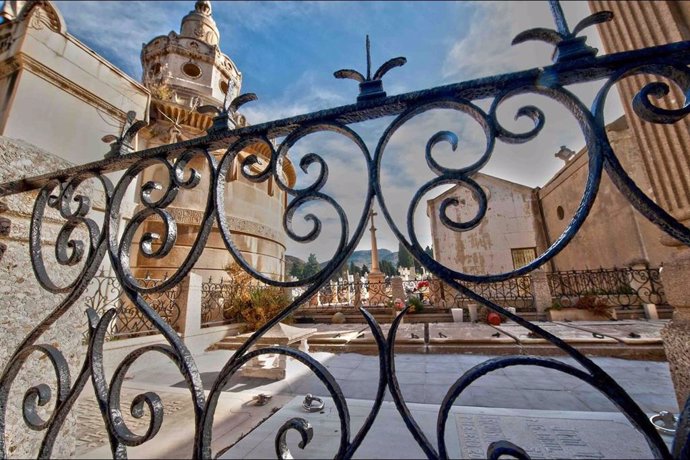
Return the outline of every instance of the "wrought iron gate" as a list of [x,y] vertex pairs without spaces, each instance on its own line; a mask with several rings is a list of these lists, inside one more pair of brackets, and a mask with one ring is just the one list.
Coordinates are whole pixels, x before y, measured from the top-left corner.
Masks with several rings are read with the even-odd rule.
[[[376,419],[387,388],[411,433],[429,458],[446,458],[445,426],[451,405],[466,388],[483,375],[512,366],[538,366],[563,372],[586,382],[609,398],[625,415],[646,440],[655,456],[662,458],[687,458],[687,409],[682,413],[672,453],[640,407],[606,372],[567,343],[476,293],[465,284],[501,281],[524,275],[546,263],[571,241],[586,218],[596,197],[603,170],[640,213],[685,245],[690,245],[690,231],[644,195],[622,168],[611,147],[604,128],[603,108],[614,84],[626,76],[646,74],[671,80],[686,96],[690,93],[690,41],[598,57],[577,33],[586,26],[613,19],[607,12],[591,15],[570,31],[557,1],[550,2],[557,30],[535,29],[520,34],[514,42],[540,38],[554,43],[557,53],[551,66],[387,97],[383,91],[382,78],[389,69],[404,64],[404,58],[389,60],[372,77],[350,70],[336,72],[337,78],[353,78],[361,84],[358,103],[253,126],[235,128],[228,123],[238,106],[254,97],[246,94],[222,108],[207,136],[135,153],[114,155],[102,161],[0,185],[0,197],[38,189],[30,231],[30,252],[35,275],[43,290],[67,295],[47,317],[43,318],[15,351],[0,379],[0,454],[7,456],[5,437],[8,393],[18,373],[32,352],[47,356],[53,366],[58,384],[53,412],[43,420],[36,410],[51,398],[47,384],[28,389],[22,410],[28,428],[45,432],[38,456],[48,457],[67,415],[90,377],[93,383],[115,457],[125,457],[129,446],[141,445],[156,435],[163,419],[161,399],[152,391],[137,396],[132,407],[141,413],[146,404],[151,422],[145,435],[135,435],[123,422],[119,396],[126,370],[144,353],[159,352],[177,365],[190,390],[195,414],[194,457],[210,459],[213,417],[221,390],[238,368],[257,355],[273,353],[287,355],[305,364],[326,385],[340,416],[341,434],[337,457],[352,457]],[[432,273],[464,295],[509,318],[562,349],[586,370],[543,357],[521,356],[493,358],[465,372],[449,389],[438,414],[436,446],[423,432],[408,409],[395,376],[394,338],[402,315],[395,320],[387,337],[367,310],[361,311],[377,341],[380,363],[378,390],[369,416],[356,434],[351,432],[348,405],[334,376],[310,355],[285,347],[271,347],[248,351],[267,330],[286,317],[328,281],[359,244],[375,199],[398,240]],[[470,221],[455,222],[447,215],[447,207],[459,204],[448,198],[440,208],[440,219],[446,227],[459,232],[474,228],[484,217],[488,199],[472,176],[490,160],[496,141],[515,145],[535,138],[545,125],[545,114],[532,105],[519,108],[517,116],[533,120],[533,128],[519,133],[506,129],[497,119],[497,110],[504,101],[519,94],[538,94],[558,102],[575,117],[587,143],[589,176],[579,206],[569,225],[547,250],[525,266],[509,272],[488,276],[476,276],[452,270],[432,259],[419,243],[412,217],[424,194],[439,185],[458,184],[473,191],[479,211]],[[215,222],[228,249],[237,263],[258,280],[268,285],[306,288],[292,304],[252,336],[223,367],[212,387],[204,389],[194,358],[176,333],[147,302],[145,295],[165,291],[183,280],[199,257]],[[313,227],[304,235],[293,230],[294,213],[310,202],[322,201],[338,213],[341,234],[333,259],[315,275],[301,281],[275,281],[254,270],[234,245],[225,215],[225,186],[229,168],[241,150],[253,143],[263,143],[271,152],[270,163],[259,173],[241,172],[249,180],[262,183],[270,178],[291,197],[283,218],[286,234],[295,241],[313,242],[321,232],[321,220],[310,213],[306,217]],[[107,255],[124,293],[163,335],[169,344],[144,346],[123,359],[110,382],[103,369],[103,342],[116,311],[108,310],[100,317],[92,310],[88,311],[90,335],[88,351],[79,374],[72,381],[66,361],[58,348],[40,342],[42,333],[68,310],[84,292]],[[472,117],[487,136],[484,154],[472,165],[457,169],[443,167],[433,156],[434,145],[446,141],[455,149],[460,141],[452,131],[440,131],[428,140],[425,153],[426,166],[437,176],[418,189],[408,207],[406,228],[399,228],[391,216],[381,185],[381,163],[391,136],[411,119],[433,109],[451,109]],[[280,175],[281,164],[296,141],[317,132],[332,132],[348,138],[360,152],[368,170],[368,188],[359,220],[351,223],[341,205],[323,190],[329,171],[327,162],[315,153],[304,155],[299,164],[305,172],[310,165],[319,167],[318,177],[305,189],[290,188]],[[165,234],[144,233],[139,247],[148,258],[165,257],[176,243],[176,222],[166,208],[173,203],[179,190],[197,188],[204,180],[209,192],[199,233],[191,251],[175,273],[156,286],[141,285],[132,273],[129,256],[135,233],[146,219],[155,216],[164,222]],[[54,285],[42,257],[42,224],[47,208],[56,208],[65,222],[55,244],[57,263],[67,266],[82,263],[84,268],[68,287]],[[669,85],[659,82],[645,86],[634,99],[635,114],[652,123],[674,123],[690,113],[687,97],[683,107],[671,111],[654,105],[651,98],[667,93]],[[151,182],[140,185],[142,209],[135,214],[119,237],[120,210],[126,191],[140,171],[153,166],[163,166],[170,177],[167,185]],[[105,220],[100,226],[90,218],[90,199],[79,193],[80,184],[93,177],[99,180],[108,199]],[[387,116],[396,116],[381,135],[373,155],[351,124]],[[314,442],[308,420],[292,418],[275,436],[277,455],[289,456],[284,434],[292,428],[302,434],[303,444]],[[590,108],[567,89],[568,85],[599,80],[604,81]],[[491,459],[509,453],[524,459],[527,455],[520,447],[497,438],[486,453]],[[188,166],[191,160],[200,158],[208,164],[208,178]],[[122,179],[114,186],[103,174],[123,170]],[[82,241],[73,239],[76,227],[88,229],[88,238]],[[491,99],[489,111],[482,110],[475,101]],[[209,152],[227,148],[220,162]],[[151,192],[162,188],[162,198],[152,199]],[[242,166],[252,165],[257,157],[249,156]],[[275,147],[275,138],[286,137]]]

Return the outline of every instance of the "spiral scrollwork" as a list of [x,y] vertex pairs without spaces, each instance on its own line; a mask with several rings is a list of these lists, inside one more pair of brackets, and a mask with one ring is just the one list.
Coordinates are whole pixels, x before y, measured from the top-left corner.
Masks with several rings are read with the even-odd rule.
[[[34,328],[15,351],[0,378],[0,433],[5,434],[8,394],[19,373],[33,354],[49,359],[58,384],[38,383],[24,392],[21,413],[28,428],[45,433],[38,456],[48,457],[63,422],[90,377],[115,457],[126,458],[127,448],[148,442],[159,433],[164,417],[161,396],[146,390],[137,395],[126,410],[121,404],[122,386],[129,368],[143,355],[156,352],[177,366],[190,392],[194,408],[194,457],[210,458],[213,421],[220,395],[232,376],[249,361],[263,354],[277,354],[292,358],[309,368],[331,395],[340,421],[340,436],[335,456],[351,459],[374,423],[387,388],[408,429],[429,458],[447,458],[445,430],[452,404],[471,385],[495,370],[519,366],[534,366],[562,372],[590,385],[613,402],[645,438],[654,456],[671,458],[663,440],[639,406],[605,371],[565,341],[491,301],[477,285],[516,279],[552,260],[576,235],[593,207],[603,168],[635,208],[673,237],[690,246],[690,231],[641,191],[624,170],[611,147],[604,125],[604,108],[610,89],[623,78],[644,73],[669,80],[647,83],[632,100],[633,110],[641,119],[655,123],[675,123],[690,114],[689,42],[617,56],[562,55],[555,66],[379,99],[260,125],[213,129],[208,136],[68,171],[0,186],[1,195],[40,187],[34,207],[29,238],[33,270],[42,289],[52,294],[66,294],[53,311]],[[363,236],[374,198],[398,241],[433,274],[461,295],[506,317],[554,345],[574,359],[580,368],[548,358],[518,356],[490,359],[461,374],[445,395],[437,416],[437,446],[413,418],[400,390],[395,369],[395,337],[408,307],[392,323],[386,337],[370,312],[360,309],[379,350],[379,382],[372,409],[358,432],[353,436],[347,402],[336,379],[323,364],[301,351],[279,346],[257,347],[263,335],[313,296],[332,277],[354,251]],[[545,111],[534,105],[520,106],[514,117],[531,121],[531,127],[518,133],[501,124],[497,113],[506,100],[525,94],[543,96],[565,107],[576,120],[587,144],[588,176],[579,205],[562,234],[531,263],[509,272],[478,276],[447,268],[423,251],[413,219],[425,194],[442,186],[456,185],[471,191],[478,210],[466,220],[452,217],[452,209],[462,206],[458,199],[446,198],[437,211],[443,226],[457,232],[471,231],[485,220],[489,198],[473,177],[493,157],[496,143],[521,144],[536,138],[546,126]],[[206,395],[195,360],[183,340],[146,300],[145,294],[167,291],[184,280],[201,255],[215,222],[231,257],[255,279],[272,286],[306,288],[234,352]],[[289,197],[281,220],[286,236],[297,243],[311,244],[323,236],[325,218],[309,210],[313,204],[324,204],[336,214],[340,232],[332,259],[307,279],[296,281],[275,280],[261,273],[246,260],[233,240],[226,215],[226,184],[230,169],[237,161],[244,179],[257,183],[272,180]],[[72,378],[65,358],[56,346],[37,344],[38,337],[80,298],[107,253],[124,295],[163,336],[167,344],[148,345],[132,351],[119,364],[109,381],[103,364],[103,342],[117,311],[108,309],[101,318],[88,309],[88,350],[80,371]],[[381,186],[382,160],[392,136],[415,117],[439,108],[452,110],[476,122],[486,138],[481,155],[469,165],[453,169],[440,162],[437,150],[444,142],[460,155],[463,142],[454,130],[438,130],[427,140],[423,158],[434,177],[417,189],[406,210],[406,227],[394,223]],[[362,208],[355,225],[342,204],[327,192],[328,180],[335,172],[321,153],[306,153],[297,164],[310,181],[307,185],[288,184],[282,168],[296,144],[310,135],[326,132],[349,139],[357,157],[361,154],[366,166],[368,183]],[[177,241],[177,225],[171,208],[183,191],[203,192],[208,189],[199,232],[178,270],[158,285],[141,285],[133,275],[129,257],[137,233],[142,233],[138,246],[143,257],[160,258],[170,255]],[[54,258],[59,267],[75,267],[76,278],[61,286],[51,278],[43,250],[42,221],[55,210],[64,222],[56,237]],[[301,436],[300,448],[305,448],[319,436],[305,417],[287,420],[275,435],[275,452],[279,458],[291,458],[286,434],[295,429]],[[352,124],[389,115],[395,116],[378,141],[373,157]],[[120,234],[121,209],[131,183],[149,167],[160,174],[140,184],[137,193],[141,204]],[[664,293],[656,288],[658,272],[641,272],[619,282],[640,284],[637,297],[658,301]],[[106,210],[102,229],[92,215],[92,197],[81,188],[93,177],[100,181],[105,192]],[[590,109],[568,89],[567,85],[606,78]],[[528,448],[497,439],[488,446],[488,459],[505,455],[528,459]],[[684,407],[672,453],[676,457],[686,456],[689,406]],[[581,21],[569,38],[559,30],[561,51],[583,26],[612,19],[607,13]],[[674,85],[686,98],[678,109],[662,107],[657,101],[669,95]],[[149,422],[144,434],[134,433],[125,421],[125,412]],[[126,169],[114,188],[102,174],[117,169]],[[141,230],[150,221],[160,221],[162,232]],[[521,37],[554,37],[539,28]],[[298,232],[295,218],[302,214],[308,230]],[[257,144],[269,155],[263,159],[249,147]],[[554,6],[560,28],[566,28],[562,11]],[[7,457],[6,439],[0,435],[0,455]],[[491,98],[488,111],[479,107],[477,99]],[[218,163],[211,151],[227,149]]]
[[[218,178],[215,189],[216,213],[221,234],[227,248],[237,263],[255,278],[268,285],[287,287],[303,286],[326,280],[343,262],[353,250],[360,238],[365,225],[365,217],[373,198],[372,189],[368,190],[358,226],[351,237],[348,216],[340,204],[332,197],[322,191],[328,179],[328,166],[323,157],[315,153],[309,153],[303,156],[298,164],[305,174],[309,174],[312,165],[318,166],[318,175],[310,185],[300,189],[285,182],[281,168],[291,148],[301,139],[311,134],[319,132],[333,132],[344,136],[353,142],[363,155],[369,172],[371,169],[371,158],[365,143],[357,133],[345,126],[333,123],[323,123],[299,127],[291,132],[282,142],[276,150],[267,138],[250,136],[237,141],[228,148],[218,167]],[[242,174],[248,179],[254,182],[261,182],[273,177],[278,187],[293,198],[287,204],[283,217],[283,227],[287,236],[296,242],[307,243],[314,241],[319,237],[322,227],[321,219],[313,213],[306,213],[303,219],[311,224],[311,228],[304,234],[297,233],[292,225],[296,213],[308,205],[320,202],[326,203],[336,212],[340,226],[340,237],[334,252],[335,256],[319,272],[308,278],[297,281],[282,281],[273,279],[259,272],[246,261],[234,242],[225,214],[225,186],[230,168],[243,150],[254,144],[261,144],[268,148],[271,156],[268,164],[260,172],[252,174],[247,166],[255,165],[258,160],[256,155],[248,155],[242,162]]]
[[289,430],[295,430],[301,435],[301,440],[299,446],[302,450],[310,443],[313,437],[313,427],[308,421],[302,418],[294,418],[285,422],[280,428],[276,437],[275,446],[277,458],[282,459],[293,459],[293,458],[287,444],[286,435]]
[[[94,220],[87,216],[91,210],[91,201],[88,196],[76,193],[82,183],[91,177],[84,176],[67,180],[66,182],[48,184],[40,191],[35,203],[30,228],[30,249],[32,266],[37,279],[42,288],[49,292],[56,294],[74,291],[88,276],[93,269],[94,265],[98,266],[104,254],[99,251],[104,234]],[[46,210],[49,206],[59,212],[60,217],[66,221],[58,232],[55,245],[55,259],[60,266],[75,266],[86,259],[83,268],[74,278],[72,282],[65,286],[58,286],[51,279],[43,257],[42,228]],[[106,205],[112,192],[112,186],[107,178],[103,176],[96,176],[104,188]],[[83,226],[87,231],[86,242],[79,239],[73,239],[73,232]],[[56,187],[59,187],[58,195],[52,194]]]
[[[125,193],[134,178],[145,169],[158,165],[163,172],[167,173],[168,180],[166,186],[155,180],[148,181],[141,185],[140,196],[143,208],[133,215],[124,230],[121,240],[117,241],[119,220],[109,218],[109,249],[116,272],[121,273],[123,286],[127,286],[139,293],[152,293],[165,291],[180,283],[191,269],[201,253],[211,230],[215,211],[212,194],[208,193],[207,202],[199,231],[191,249],[179,269],[161,283],[149,286],[141,285],[132,272],[130,261],[131,244],[138,229],[151,217],[155,216],[163,223],[164,231],[162,235],[154,232],[144,232],[139,243],[142,254],[150,258],[162,258],[168,255],[174,246],[177,238],[177,226],[175,220],[166,208],[173,203],[180,189],[193,189],[201,183],[201,175],[199,171],[189,167],[189,163],[196,157],[201,157],[207,162],[209,174],[208,182],[212,185],[215,179],[216,164],[215,157],[206,150],[197,148],[184,151],[173,163],[165,158],[156,158],[136,164],[128,169],[116,187],[110,216],[118,214]],[[160,198],[153,199],[154,192],[159,192]]]
[[[592,112],[601,127],[604,123],[604,110],[607,98],[614,84],[627,77],[642,74],[664,77],[672,81],[683,92],[685,99],[683,107],[679,109],[666,109],[654,105],[649,96],[657,98],[667,95],[671,90],[666,82],[653,82],[642,88],[634,98],[633,105],[636,114],[643,120],[655,123],[674,123],[687,116],[690,111],[689,97],[690,85],[690,71],[686,65],[673,64],[639,64],[626,66],[620,69],[608,79],[599,91],[592,104]],[[684,244],[690,246],[690,229],[679,222],[644,192],[639,187],[624,169],[610,145],[606,133],[602,131],[601,136],[607,141],[603,143],[604,166],[607,173],[616,187],[639,212],[669,235]]]

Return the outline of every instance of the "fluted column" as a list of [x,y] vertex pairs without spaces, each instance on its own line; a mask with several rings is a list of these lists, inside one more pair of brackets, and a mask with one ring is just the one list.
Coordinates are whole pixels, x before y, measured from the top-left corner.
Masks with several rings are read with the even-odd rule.
[[[687,227],[690,223],[690,121],[688,117],[672,125],[653,124],[642,120],[632,111],[632,98],[647,84],[661,79],[645,75],[626,78],[617,85],[630,126],[639,144],[651,189],[644,191],[661,206]],[[605,49],[609,53],[619,52],[676,42],[690,39],[690,3],[670,1],[621,2],[605,0],[589,0],[593,12],[607,10],[614,12],[614,20],[598,26]],[[669,237],[663,237],[661,243],[680,248],[664,265],[661,276],[669,303],[674,306],[673,320],[661,331],[679,406],[682,408],[690,393],[690,283],[690,249]],[[684,103],[684,96],[674,85],[670,85],[671,93],[656,104],[666,108],[680,108]]]
[[[645,190],[656,202],[680,221],[690,220],[690,119],[686,118],[669,126],[642,121],[632,110],[632,99],[646,84],[661,81],[653,76],[639,75],[626,78],[617,85],[629,124],[639,143],[645,168],[650,180],[651,190]],[[607,10],[614,12],[614,20],[597,26],[606,52],[610,54],[666,44],[690,39],[690,4],[686,2],[664,1],[625,2],[606,0],[589,0],[590,7],[593,12]],[[684,96],[675,86],[671,85],[671,94],[658,103],[661,107],[678,108],[684,104]]]

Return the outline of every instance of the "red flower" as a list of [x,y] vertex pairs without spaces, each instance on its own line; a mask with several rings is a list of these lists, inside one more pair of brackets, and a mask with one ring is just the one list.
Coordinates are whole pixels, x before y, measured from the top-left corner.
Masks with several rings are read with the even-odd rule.
[[396,310],[401,311],[405,306],[404,302],[401,299],[397,298],[396,298],[394,302],[394,306]]
[[430,285],[428,280],[422,280],[424,281],[420,281],[417,285],[417,289],[420,289],[425,287],[429,287],[429,285]]

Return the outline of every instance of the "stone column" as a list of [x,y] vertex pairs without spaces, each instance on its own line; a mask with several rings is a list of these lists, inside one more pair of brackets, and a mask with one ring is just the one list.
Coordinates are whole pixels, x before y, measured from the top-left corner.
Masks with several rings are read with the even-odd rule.
[[682,408],[690,395],[690,285],[688,281],[690,277],[690,250],[686,249],[667,262],[661,270],[661,277],[668,303],[674,307],[674,311],[672,319],[661,331],[665,352],[669,365],[679,407]]
[[371,231],[371,242],[372,266],[368,276],[369,296],[369,305],[383,304],[387,299],[385,292],[384,281],[385,283],[385,275],[381,272],[379,267],[376,234],[375,235],[376,229],[374,223],[374,216],[377,215],[372,209],[369,214],[371,222],[370,233]]
[[361,279],[359,275],[355,275],[354,286],[355,291],[354,300],[354,307],[359,309],[362,305],[361,294],[362,288],[361,283]]
[[202,288],[202,277],[194,272],[190,272],[186,278],[179,284],[180,294],[177,301],[180,310],[179,327],[178,331],[182,337],[186,337],[199,334],[201,330],[201,310]]
[[[632,99],[643,87],[652,82],[659,82],[660,78],[647,75],[625,78],[617,85],[629,124],[639,144],[643,163],[651,184],[651,190],[644,190],[679,221],[690,219],[690,160],[687,147],[690,143],[690,121],[689,117],[670,125],[649,123],[639,118],[632,109]],[[590,7],[593,12],[607,10],[614,12],[614,19],[598,27],[606,53],[615,53],[686,40],[690,39],[690,6],[689,2],[663,1],[633,2],[620,2],[608,0],[590,0]],[[672,94],[655,103],[665,108],[680,108],[684,102],[684,96],[674,85],[670,85]]]
[[378,214],[372,209],[369,214],[371,222],[370,233],[371,231],[371,250],[372,260],[370,274],[376,274],[380,272],[378,257],[377,243],[375,234],[376,230],[374,223],[374,217]]
[[[687,149],[690,144],[690,121],[689,117],[670,125],[654,124],[643,121],[632,111],[632,100],[641,88],[652,82],[659,82],[660,78],[645,75],[627,78],[617,85],[630,126],[640,146],[641,156],[650,184],[650,190],[643,190],[661,206],[687,227],[690,223],[690,154]],[[690,6],[688,2],[665,1],[643,2],[620,2],[605,0],[589,0],[591,11],[611,10],[615,16],[613,21],[597,26],[607,53],[618,52],[665,44],[690,39]],[[661,331],[665,349],[670,366],[679,406],[683,407],[690,393],[690,281],[690,250],[669,237],[663,237],[662,243],[671,246],[678,246],[679,250],[664,265],[661,276],[668,301],[675,309],[672,321]],[[670,85],[671,93],[655,104],[667,108],[680,108],[684,102],[684,97],[675,86]]]
[[547,308],[551,307],[552,303],[552,295],[548,283],[547,272],[542,269],[535,270],[529,275],[531,280],[531,288],[534,301],[534,305],[539,315],[544,314]]

